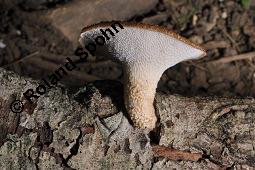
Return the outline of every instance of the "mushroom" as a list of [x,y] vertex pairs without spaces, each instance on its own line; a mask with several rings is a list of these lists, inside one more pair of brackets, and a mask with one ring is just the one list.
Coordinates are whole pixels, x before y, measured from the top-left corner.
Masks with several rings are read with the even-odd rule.
[[121,62],[123,67],[124,79],[124,98],[126,109],[131,119],[136,127],[151,130],[155,129],[157,118],[155,114],[155,110],[153,105],[158,82],[164,71],[180,62],[190,59],[197,59],[206,55],[206,53],[204,49],[175,33],[163,27],[141,23],[123,22],[107,22],[85,27],[82,31],[79,41],[81,45],[89,51],[93,55],[101,55],[106,56]]

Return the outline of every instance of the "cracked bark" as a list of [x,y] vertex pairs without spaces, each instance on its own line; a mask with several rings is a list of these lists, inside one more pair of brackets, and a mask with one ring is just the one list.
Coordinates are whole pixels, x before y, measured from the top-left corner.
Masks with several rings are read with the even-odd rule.
[[108,81],[91,83],[76,92],[70,92],[68,95],[58,88],[52,89],[38,99],[34,105],[25,104],[23,113],[15,114],[10,111],[9,105],[15,99],[22,99],[22,93],[27,89],[37,87],[39,82],[29,79],[20,77],[10,72],[0,69],[0,169],[174,169],[215,169],[224,168],[247,169],[255,167],[255,133],[254,126],[255,102],[253,98],[240,99],[236,98],[206,97],[186,97],[175,95],[165,95],[157,93],[155,102],[156,112],[160,118],[158,129],[150,134],[146,134],[141,130],[133,128],[123,108],[122,93],[122,87],[118,82]]

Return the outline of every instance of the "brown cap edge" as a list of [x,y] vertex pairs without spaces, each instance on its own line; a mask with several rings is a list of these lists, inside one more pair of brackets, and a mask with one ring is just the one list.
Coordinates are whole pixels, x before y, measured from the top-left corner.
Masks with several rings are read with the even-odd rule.
[[159,32],[172,37],[185,43],[189,45],[202,51],[206,54],[206,50],[202,47],[201,46],[194,43],[187,39],[172,31],[171,31],[165,27],[159,26],[157,25],[153,25],[145,23],[130,22],[126,21],[111,21],[109,22],[103,22],[95,24],[85,27],[81,30],[81,33],[97,28],[102,27],[108,27],[112,25],[113,23],[118,22],[125,27],[130,27],[146,29],[152,31],[154,31]]

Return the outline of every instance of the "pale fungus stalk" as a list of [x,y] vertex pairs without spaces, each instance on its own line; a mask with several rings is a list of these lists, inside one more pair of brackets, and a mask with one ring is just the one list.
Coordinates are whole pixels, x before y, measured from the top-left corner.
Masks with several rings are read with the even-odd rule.
[[[164,71],[170,67],[184,60],[200,58],[206,54],[202,48],[180,36],[162,27],[145,24],[122,22],[116,22],[114,23],[102,23],[85,28],[82,33],[80,39],[80,43],[93,55],[100,54],[117,60],[121,62],[123,66],[124,78],[124,96],[126,109],[135,126],[152,130],[155,126],[157,120],[153,104],[157,86],[159,80]],[[98,41],[100,36],[101,41],[97,47],[91,45],[93,39]]]

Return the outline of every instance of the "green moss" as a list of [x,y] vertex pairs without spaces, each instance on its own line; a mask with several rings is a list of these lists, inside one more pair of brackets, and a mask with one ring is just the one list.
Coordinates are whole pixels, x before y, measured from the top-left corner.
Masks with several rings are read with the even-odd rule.
[[250,4],[250,0],[241,0],[241,3],[244,8],[248,9]]

